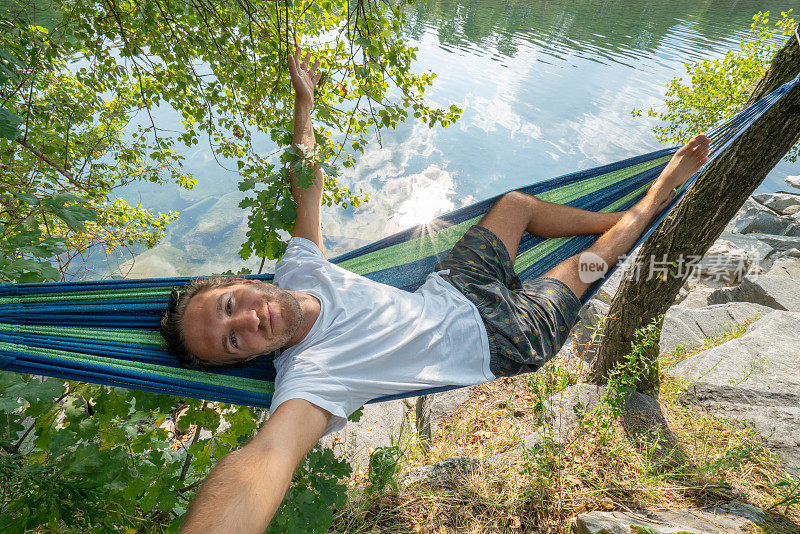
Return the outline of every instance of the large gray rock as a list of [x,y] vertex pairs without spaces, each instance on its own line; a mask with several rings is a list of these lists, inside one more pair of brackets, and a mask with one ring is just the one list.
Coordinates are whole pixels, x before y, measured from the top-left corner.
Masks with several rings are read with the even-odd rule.
[[669,352],[680,346],[688,348],[700,345],[708,338],[716,335],[726,330],[733,325],[761,317],[774,310],[762,305],[749,302],[730,302],[722,304],[717,304],[695,309],[691,309],[681,306],[672,307],[665,316],[659,343],[660,353]]
[[[548,436],[554,443],[564,443],[569,435],[585,415],[593,411],[606,392],[605,387],[581,383],[569,387],[556,394],[546,401],[545,408],[548,412],[551,429],[539,429],[524,439],[524,446],[529,449],[535,448]],[[635,392],[623,402],[622,410],[628,412],[649,414],[655,417],[660,417],[661,413],[660,405],[655,398]]]
[[736,226],[736,230],[743,234],[757,233],[761,233],[773,235],[800,236],[800,224],[793,217],[778,215],[765,211],[760,211],[748,219],[742,221]]
[[776,260],[766,274],[771,275],[788,277],[800,281],[800,258],[795,258],[790,256],[786,256]]
[[785,276],[767,275],[745,277],[743,281],[736,287],[719,289],[710,294],[708,300],[709,304],[719,304],[733,301],[738,302],[751,302],[779,310],[800,311],[800,281]]
[[687,295],[679,304],[680,307],[691,309],[696,309],[708,306],[708,296],[716,290],[716,288],[707,286],[700,284],[696,284],[689,290]]
[[404,399],[378,403],[366,404],[363,408],[363,414],[358,422],[348,422],[343,430],[326,435],[320,442],[322,446],[331,448],[338,457],[343,458],[350,462],[355,470],[367,468],[371,451],[380,446],[388,446],[396,443],[403,438],[411,435],[412,430],[409,424],[407,415],[413,407],[413,400]]
[[797,212],[800,205],[800,195],[785,193],[765,193],[748,198],[732,220],[726,225],[726,230],[735,233],[743,234],[760,233],[774,235],[800,236],[800,224],[797,219],[791,216]]
[[751,223],[759,214],[764,213],[774,216],[778,216],[778,213],[756,201],[750,196],[744,203],[731,220],[726,227],[727,231],[743,234],[750,232],[749,227]]
[[787,176],[787,178],[785,178],[785,182],[789,185],[793,187],[800,188],[800,176]]
[[[749,237],[752,239],[756,239],[761,242],[764,246],[768,247],[772,250],[782,252],[787,251],[793,248],[800,249],[800,237],[784,235],[775,235],[763,233],[751,233],[746,236],[740,236],[743,237]],[[772,254],[767,254],[762,258],[769,259]]]
[[788,208],[796,207],[800,206],[800,194],[780,192],[775,193],[765,193],[753,195],[753,199],[757,202],[779,213],[784,214]]
[[739,282],[746,274],[757,271],[761,259],[759,251],[747,249],[738,246],[731,241],[719,238],[708,250],[700,260],[693,265],[693,273],[691,278],[704,283],[717,286],[733,285]]
[[577,532],[581,534],[630,534],[637,531],[633,527],[648,528],[657,533],[714,534],[750,532],[756,522],[763,522],[764,512],[759,508],[743,503],[733,503],[702,510],[681,510],[665,511],[643,510],[603,512],[599,511],[579,515],[576,522]]
[[[777,247],[760,239],[759,236],[765,236],[768,234],[752,234],[744,235],[726,231],[722,232],[717,241],[726,241],[731,243],[738,248],[746,251],[751,262],[755,264],[753,268],[753,272],[763,272],[771,265],[771,261]],[[797,238],[786,237],[782,238],[791,240]],[[761,267],[761,271],[756,268]]]
[[610,304],[626,274],[626,270],[624,265],[621,265],[607,278],[595,294],[593,298],[607,304]]
[[800,330],[800,312],[773,311],[752,324],[746,333],[740,337],[686,359],[668,372],[687,381],[689,385],[685,397],[686,401],[696,403],[711,414],[737,423],[751,425],[766,443],[785,461],[788,468],[800,468],[800,348],[797,343]]

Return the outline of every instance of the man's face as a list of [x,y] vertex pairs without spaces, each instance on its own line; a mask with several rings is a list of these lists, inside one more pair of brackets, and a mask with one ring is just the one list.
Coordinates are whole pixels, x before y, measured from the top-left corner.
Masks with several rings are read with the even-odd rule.
[[211,362],[235,363],[245,361],[285,346],[295,335],[302,321],[302,311],[296,298],[291,294],[273,285],[250,280],[243,280],[236,284],[204,291],[192,297],[185,311],[182,322],[186,342],[191,352],[200,359]]

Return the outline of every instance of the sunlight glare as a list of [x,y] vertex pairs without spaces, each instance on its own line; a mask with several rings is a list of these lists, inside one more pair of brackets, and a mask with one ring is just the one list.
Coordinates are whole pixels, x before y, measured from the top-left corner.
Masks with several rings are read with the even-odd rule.
[[454,193],[449,185],[432,181],[422,184],[416,183],[411,192],[410,196],[400,203],[392,217],[401,228],[407,228],[426,223],[437,217],[454,209],[456,204],[449,197]]

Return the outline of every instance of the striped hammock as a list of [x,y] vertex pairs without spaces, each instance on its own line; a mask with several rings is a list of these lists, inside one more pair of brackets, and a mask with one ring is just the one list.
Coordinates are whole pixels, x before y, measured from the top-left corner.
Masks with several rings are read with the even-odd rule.
[[[167,352],[158,332],[159,319],[166,308],[172,288],[189,282],[188,278],[155,279],[0,285],[0,369],[258,407],[270,407],[275,371],[270,356],[263,356],[242,367],[204,371],[181,368]],[[477,222],[495,202],[499,195],[342,255],[330,261],[367,278],[413,292],[469,227]],[[541,199],[594,211],[609,212],[628,209],[641,198],[677,148],[671,148],[591,169],[577,172],[518,189]],[[515,268],[522,280],[539,276],[560,262],[592,245],[598,236],[585,236],[544,239],[526,233],[519,247]],[[709,161],[720,155],[744,131],[798,82],[800,75],[709,133],[712,145]],[[630,250],[645,240],[700,173],[702,169],[681,188],[672,203]],[[376,399],[372,402],[425,394],[451,388],[445,387],[410,392]],[[603,283],[600,279],[582,298],[585,303]],[[268,282],[273,275],[259,275],[251,277]]]

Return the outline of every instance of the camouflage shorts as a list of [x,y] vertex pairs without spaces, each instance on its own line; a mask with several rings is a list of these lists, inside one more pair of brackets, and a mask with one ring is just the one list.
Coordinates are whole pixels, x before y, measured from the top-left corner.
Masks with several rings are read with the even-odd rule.
[[476,225],[471,227],[440,265],[438,270],[450,270],[442,276],[475,304],[483,319],[488,334],[490,350],[490,371],[496,376],[509,376],[536,370],[555,355],[564,343],[577,318],[581,303],[574,293],[561,281],[551,278],[542,277],[521,282],[515,272],[508,251],[500,239],[488,229]]

